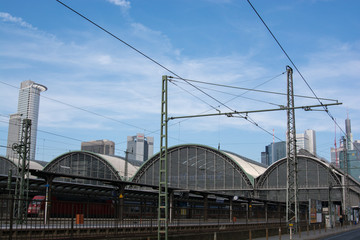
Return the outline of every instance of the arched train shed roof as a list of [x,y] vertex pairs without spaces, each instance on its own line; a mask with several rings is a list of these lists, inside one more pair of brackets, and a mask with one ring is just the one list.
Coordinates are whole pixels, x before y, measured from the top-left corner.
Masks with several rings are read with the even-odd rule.
[[[314,157],[305,155],[297,155],[298,165],[297,164],[298,173],[298,188],[300,201],[308,201],[309,198],[327,201],[329,193],[329,186],[331,186],[332,196],[333,200],[341,200],[341,179],[342,175],[335,169],[331,167],[329,163]],[[286,199],[287,175],[287,159],[284,158],[277,161],[268,167],[266,171],[255,180],[255,189],[260,192],[260,197],[269,200],[277,200]]]
[[267,166],[253,160],[247,158],[243,156],[231,152],[225,151],[224,153],[229,156],[235,161],[237,162],[237,164],[245,171],[248,176],[250,180],[251,178],[252,183],[254,183],[254,179],[258,177],[266,171],[267,167]]
[[[9,169],[12,169],[12,175],[17,175],[17,171],[18,159],[14,159],[14,160],[6,158],[7,157],[0,156],[0,174],[5,174],[7,175],[9,171]],[[42,170],[43,168],[43,166],[37,162],[33,161],[30,161],[29,164],[29,168],[31,169]],[[30,175],[30,179],[34,177]]]
[[[113,180],[124,180],[125,176],[125,162],[124,158],[112,156],[94,153],[86,151],[74,151],[72,152],[66,153],[57,157],[45,166],[44,171],[59,173],[63,173],[75,175],[92,177],[97,178]],[[132,177],[136,172],[137,168],[130,163],[128,163],[128,177]],[[95,184],[100,184],[95,181],[85,180],[81,180],[77,179],[76,181],[87,183],[86,181],[91,181],[88,183]]]
[[[254,178],[266,170],[266,168],[248,159],[232,153],[221,151],[211,147],[197,144],[185,144],[168,148],[168,182],[170,187],[195,190],[201,190],[234,194],[241,196],[248,195],[253,190]],[[141,166],[141,167],[132,179],[133,182],[155,185],[159,185],[159,153],[157,153]]]
[[0,156],[0,174],[2,174],[7,175],[10,169],[12,169],[12,174],[15,175],[17,170],[17,167],[15,163],[7,158],[2,156]]

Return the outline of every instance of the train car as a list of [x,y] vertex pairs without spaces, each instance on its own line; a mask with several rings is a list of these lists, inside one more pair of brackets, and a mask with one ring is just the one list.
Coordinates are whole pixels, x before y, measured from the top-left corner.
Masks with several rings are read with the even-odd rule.
[[45,205],[45,196],[34,196],[30,202],[28,206],[27,213],[28,216],[33,216],[35,217],[40,216],[44,213]]
[[[52,197],[48,204],[49,209],[49,213],[51,217],[72,217],[78,214],[82,214],[86,217],[114,217],[115,213],[115,208],[114,203],[111,199],[103,198],[88,198],[80,197],[61,196],[57,197]],[[45,196],[38,195],[33,197],[28,206],[27,212],[28,216],[43,217],[45,212]]]

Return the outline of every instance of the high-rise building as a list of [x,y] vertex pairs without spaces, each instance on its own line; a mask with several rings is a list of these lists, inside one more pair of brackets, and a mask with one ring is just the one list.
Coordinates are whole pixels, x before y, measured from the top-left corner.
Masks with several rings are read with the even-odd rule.
[[337,146],[337,148],[335,148],[331,147],[330,151],[331,163],[337,166],[339,166],[339,156],[340,152],[342,152],[344,150],[342,146]]
[[12,114],[10,115],[8,132],[7,145],[7,150],[6,154],[7,158],[12,159],[13,159],[17,158],[17,154],[16,152],[12,150],[12,145],[15,143],[19,143],[19,133],[21,132],[21,128],[22,124],[21,114],[15,113],[17,114]]
[[127,139],[127,146],[128,160],[145,161],[147,161],[153,154],[153,150],[154,138],[152,137],[145,137],[143,133],[139,133],[135,136],[128,136]]
[[355,149],[358,153],[359,156],[360,152],[360,140],[355,140],[353,143],[354,151]]
[[114,156],[115,152],[115,144],[113,141],[105,140],[95,140],[97,141],[82,142],[81,145],[81,150],[86,151],[90,151],[90,152],[102,154],[107,155]]
[[[331,153],[331,162],[337,164],[335,165],[339,166],[340,156],[341,154],[342,158],[345,154],[344,155],[345,149],[349,152],[354,151],[356,159],[360,161],[360,141],[358,140],[353,141],[353,136],[351,130],[351,121],[348,116],[346,120],[345,118],[345,124],[346,136],[342,137],[340,142],[336,149],[332,148],[330,149]],[[351,157],[353,158],[352,154]]]
[[[349,150],[347,151],[340,151],[339,154],[339,164],[341,169],[346,173],[347,173],[353,177],[358,181],[360,181],[360,165],[359,152],[355,150]],[[345,159],[345,152],[346,154],[346,162]]]
[[40,84],[34,82],[30,80],[28,80],[21,83],[19,93],[18,105],[17,114],[10,115],[9,128],[7,147],[7,157],[12,158],[17,158],[17,154],[11,148],[14,143],[19,143],[21,139],[21,135],[22,119],[31,119],[31,127],[30,150],[30,160],[35,160],[36,148],[36,144],[37,130],[39,110],[40,98],[40,93],[46,91],[47,89],[46,87]]
[[264,164],[269,166],[278,160],[283,158],[286,157],[286,142],[284,141],[280,141],[282,142],[275,142],[270,144],[265,147],[265,152],[262,152],[261,155],[261,162]]
[[301,150],[299,149],[304,149],[316,156],[316,134],[314,130],[307,129],[303,134],[296,134],[296,139],[297,151]]
[[[351,122],[349,118],[345,119],[346,136],[341,136],[340,146],[336,150],[336,154],[337,158],[332,158],[332,162],[336,162],[337,166],[339,166],[344,172],[349,174],[353,177],[358,181],[360,181],[360,141],[358,140],[353,141],[353,137],[351,131]],[[331,148],[331,153],[335,152],[335,148]]]
[[345,121],[346,137],[346,142],[348,151],[349,150],[354,150],[353,143],[352,145],[353,141],[353,138],[351,130],[351,122],[348,116],[347,119]]
[[316,134],[314,130],[307,129],[306,131],[305,129],[305,135],[307,140],[306,142],[305,149],[309,151],[311,153],[316,156]]

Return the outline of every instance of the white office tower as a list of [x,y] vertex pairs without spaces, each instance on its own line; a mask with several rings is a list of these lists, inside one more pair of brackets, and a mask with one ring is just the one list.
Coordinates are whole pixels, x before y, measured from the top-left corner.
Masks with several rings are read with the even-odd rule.
[[45,91],[48,89],[44,86],[36,83],[30,80],[28,80],[21,83],[19,92],[18,107],[17,113],[10,116],[8,135],[7,148],[7,157],[13,159],[18,157],[17,153],[12,150],[12,144],[21,142],[22,119],[31,119],[31,127],[30,150],[30,160],[35,160],[36,143],[37,129],[39,109],[40,99],[40,93]]
[[153,154],[153,150],[154,138],[152,137],[145,137],[144,134],[139,133],[135,136],[128,136],[127,139],[127,144],[128,160],[145,161],[147,161]]
[[309,129],[305,131],[305,135],[307,140],[306,142],[305,149],[307,150],[314,155],[318,155],[316,153],[316,134],[314,130],[311,130]]
[[316,155],[316,134],[314,130],[307,129],[303,134],[296,134],[296,139],[297,151],[301,150],[299,149],[304,149],[311,153],[311,154]]

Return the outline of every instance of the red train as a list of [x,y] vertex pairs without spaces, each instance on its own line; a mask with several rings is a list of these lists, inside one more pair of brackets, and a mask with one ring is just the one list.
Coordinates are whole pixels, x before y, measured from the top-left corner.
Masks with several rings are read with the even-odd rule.
[[[74,197],[72,198],[67,196],[65,197],[52,197],[48,204],[49,211],[50,217],[71,217],[77,214],[82,214],[86,217],[115,217],[115,206],[114,202],[110,199],[102,198],[96,198]],[[37,195],[39,196],[34,196],[28,206],[27,212],[28,216],[43,217],[45,212],[45,196]]]

